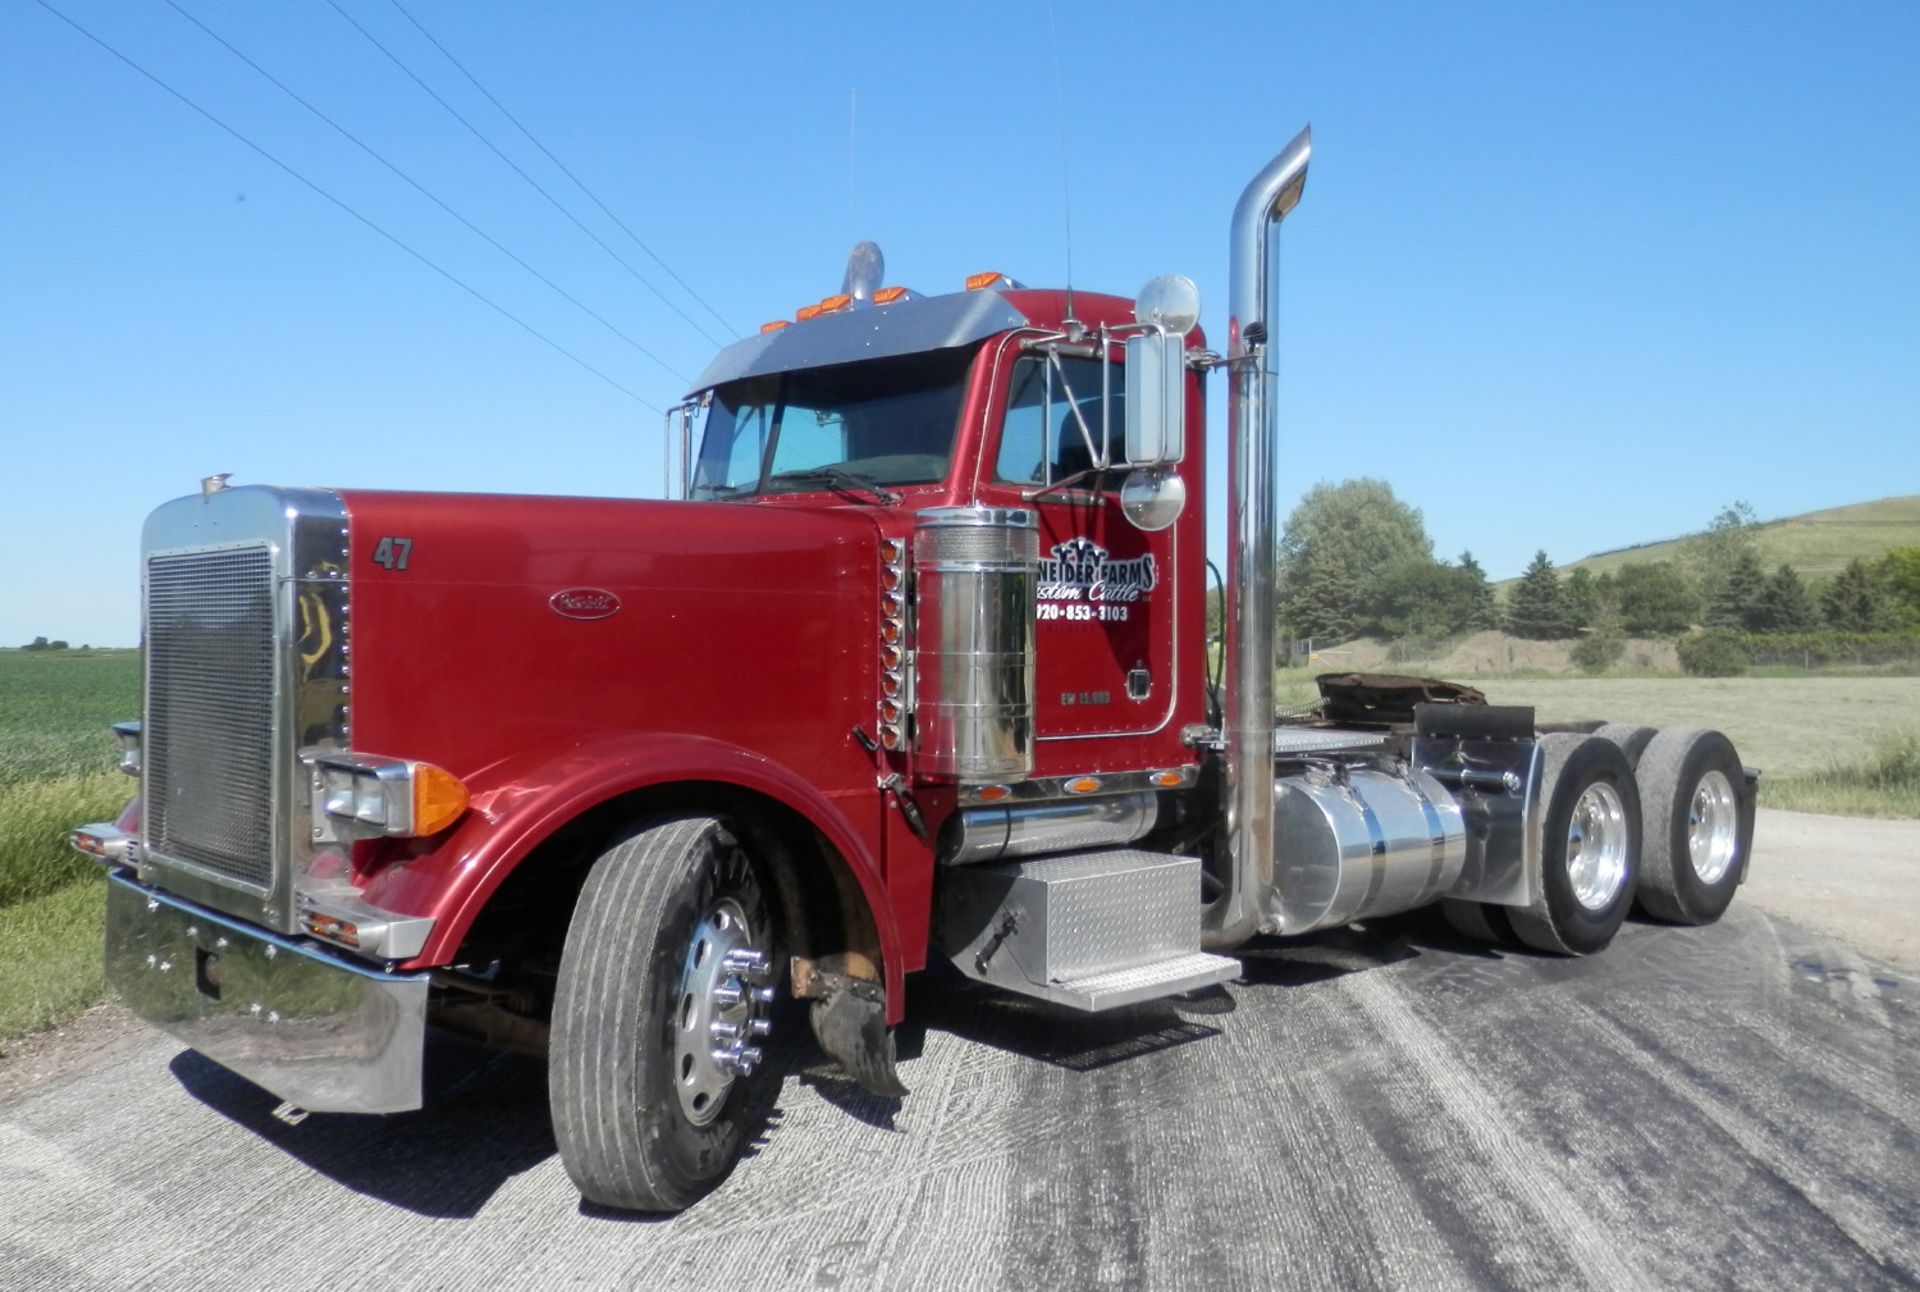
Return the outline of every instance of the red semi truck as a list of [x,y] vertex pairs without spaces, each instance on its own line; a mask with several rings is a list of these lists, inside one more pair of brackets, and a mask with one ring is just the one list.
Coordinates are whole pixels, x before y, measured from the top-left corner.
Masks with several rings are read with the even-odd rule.
[[[932,954],[992,987],[1091,1012],[1192,992],[1236,977],[1234,947],[1440,903],[1462,931],[1567,955],[1600,951],[1635,902],[1673,922],[1717,919],[1745,874],[1754,780],[1718,733],[1611,726],[1553,730],[1461,691],[1364,679],[1330,687],[1322,714],[1277,723],[1273,698],[1276,506],[1268,254],[1279,223],[1300,199],[1311,144],[1304,131],[1251,181],[1233,214],[1230,316],[1223,354],[1205,347],[1191,283],[1157,278],[1138,299],[1028,288],[993,272],[939,296],[884,285],[877,248],[857,248],[841,292],[722,351],[669,422],[683,498],[645,501],[226,486],[221,477],[153,512],[143,531],[145,714],[116,730],[142,791],[116,823],[80,827],[73,842],[109,863],[107,958],[111,982],[140,1015],[300,1109],[388,1113],[420,1106],[425,1028],[432,1022],[548,1054],[554,1132],[567,1170],[586,1198],[617,1208],[684,1209],[727,1175],[737,1155],[774,1020],[806,1018],[823,1052],[872,1091],[903,1095],[890,1034]],[[1216,369],[1228,382],[1231,498],[1221,678],[1207,640],[1203,385]]]

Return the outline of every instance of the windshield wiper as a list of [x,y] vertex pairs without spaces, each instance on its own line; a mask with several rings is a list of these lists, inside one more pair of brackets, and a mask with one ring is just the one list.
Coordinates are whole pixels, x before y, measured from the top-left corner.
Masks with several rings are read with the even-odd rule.
[[862,492],[870,494],[884,505],[898,502],[901,496],[882,487],[870,478],[833,466],[780,472],[769,477],[766,482],[769,486],[783,482],[819,482],[831,485],[843,492]]

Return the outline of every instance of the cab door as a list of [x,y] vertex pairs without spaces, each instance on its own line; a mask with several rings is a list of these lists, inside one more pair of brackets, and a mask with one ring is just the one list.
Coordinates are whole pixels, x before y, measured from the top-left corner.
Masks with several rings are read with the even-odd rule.
[[1112,419],[1111,456],[1122,457],[1124,417],[1122,369],[1113,364],[1110,394],[1103,402],[1101,360],[1030,351],[1014,364],[1002,406],[1005,410],[999,442],[990,465],[994,502],[1031,507],[1038,513],[1041,565],[1036,608],[1036,735],[1040,741],[1153,734],[1170,726],[1177,702],[1175,572],[1179,567],[1181,524],[1156,533],[1141,532],[1124,517],[1118,501],[1125,471],[1089,474],[1103,443],[1102,403]]

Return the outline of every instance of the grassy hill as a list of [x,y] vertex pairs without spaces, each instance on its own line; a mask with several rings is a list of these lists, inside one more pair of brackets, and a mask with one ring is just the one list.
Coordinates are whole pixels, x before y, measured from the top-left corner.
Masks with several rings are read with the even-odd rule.
[[[1873,559],[1891,547],[1920,545],[1920,493],[1799,514],[1761,523],[1756,532],[1758,555],[1768,569],[1782,562],[1792,564],[1802,575],[1824,580],[1836,574],[1853,558]],[[1582,566],[1600,574],[1631,562],[1656,562],[1676,559],[1687,536],[1683,536],[1594,554],[1557,567],[1562,575]],[[1505,580],[1499,586],[1503,588],[1518,580]]]

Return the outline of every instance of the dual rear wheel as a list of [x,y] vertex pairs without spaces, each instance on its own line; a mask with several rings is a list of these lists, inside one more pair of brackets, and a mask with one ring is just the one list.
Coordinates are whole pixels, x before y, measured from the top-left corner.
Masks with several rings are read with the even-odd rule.
[[1442,908],[1449,923],[1459,932],[1484,941],[1518,941],[1537,950],[1564,955],[1592,954],[1610,943],[1636,899],[1649,915],[1672,922],[1703,925],[1721,917],[1741,880],[1752,831],[1751,804],[1739,790],[1744,774],[1731,743],[1719,732],[1677,729],[1663,731],[1613,724],[1590,736],[1560,733],[1542,736],[1541,832],[1538,839],[1536,896],[1529,906],[1509,907],[1449,899]]

